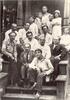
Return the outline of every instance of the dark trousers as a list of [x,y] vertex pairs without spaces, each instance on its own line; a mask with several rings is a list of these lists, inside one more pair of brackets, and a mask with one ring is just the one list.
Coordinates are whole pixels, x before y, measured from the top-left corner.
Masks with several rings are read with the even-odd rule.
[[29,83],[33,83],[37,81],[37,77],[38,73],[37,70],[30,68],[28,70],[27,77],[29,81]]
[[14,85],[17,83],[18,79],[18,74],[17,67],[17,63],[13,61],[10,59],[9,63],[10,61],[9,65],[8,74],[8,80],[9,84]]
[[45,72],[42,72],[38,74],[37,79],[37,86],[36,87],[38,92],[41,93],[42,89],[43,80],[45,77],[45,80],[47,76],[49,79],[49,76],[42,74]]
[[51,62],[54,68],[54,70],[51,76],[52,79],[55,80],[59,73],[59,64],[60,60],[59,59],[55,59],[53,56],[51,59]]

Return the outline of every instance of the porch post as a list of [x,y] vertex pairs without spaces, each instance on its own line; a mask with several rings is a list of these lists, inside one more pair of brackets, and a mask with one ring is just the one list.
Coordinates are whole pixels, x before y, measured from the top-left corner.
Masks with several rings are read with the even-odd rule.
[[18,26],[22,26],[23,24],[23,0],[18,0],[17,9],[17,24]]
[[65,0],[64,7],[64,25],[69,25],[70,23],[70,0]]
[[1,30],[2,23],[1,18],[2,18],[1,13],[1,9],[2,11],[1,7],[2,5],[1,4],[1,0],[0,3],[0,48],[2,43],[1,35],[2,37]]
[[26,0],[26,4],[25,15],[25,23],[31,15],[31,1],[30,0]]

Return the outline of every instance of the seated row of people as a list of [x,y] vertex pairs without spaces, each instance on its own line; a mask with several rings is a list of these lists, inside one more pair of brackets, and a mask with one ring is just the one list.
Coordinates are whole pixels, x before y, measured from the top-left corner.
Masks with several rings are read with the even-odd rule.
[[[11,32],[9,35],[9,39],[8,40],[4,40],[2,47],[3,54],[5,54],[4,58],[7,54],[7,58],[5,59],[6,61],[9,56],[13,61],[14,59],[16,63],[17,61],[17,60],[21,62],[22,61],[22,63],[26,63],[30,62],[28,60],[30,55],[31,62],[34,55],[34,51],[39,48],[40,49],[42,50],[42,54],[45,59],[47,60],[51,58],[52,63],[53,62],[57,62],[54,60],[58,59],[60,61],[62,59],[64,59],[64,55],[65,56],[67,51],[65,46],[63,45],[61,45],[62,38],[61,40],[57,39],[54,39],[53,44],[48,45],[43,34],[41,36],[40,34],[39,40],[37,40],[34,38],[33,37],[32,31],[31,33],[30,31],[26,33],[26,37],[27,37],[25,41],[22,43],[24,44],[18,45],[15,40],[16,36],[16,33],[15,32]],[[30,46],[27,48],[31,48],[29,49],[33,51],[29,53],[30,52],[26,52],[30,50],[23,49],[26,47],[25,44],[29,44]],[[18,56],[18,60],[17,58]],[[21,57],[21,61],[20,60]],[[8,60],[10,60],[9,58]],[[27,60],[28,62],[26,62]]]

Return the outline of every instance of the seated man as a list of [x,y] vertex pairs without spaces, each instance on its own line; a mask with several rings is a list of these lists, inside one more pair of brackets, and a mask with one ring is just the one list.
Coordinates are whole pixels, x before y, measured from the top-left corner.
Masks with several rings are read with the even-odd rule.
[[20,56],[21,68],[21,77],[23,81],[23,86],[26,84],[27,80],[27,72],[29,64],[30,63],[31,63],[34,57],[34,51],[31,50],[31,45],[29,44],[25,44],[25,48],[23,52],[22,52]]
[[3,42],[2,49],[3,54],[5,55],[7,60],[8,60],[10,64],[8,65],[10,65],[8,70],[9,72],[8,71],[9,76],[8,74],[9,84],[14,85],[16,85],[18,77],[17,79],[17,72],[18,74],[17,69],[17,65],[16,67],[17,61],[17,56],[16,43],[15,39],[16,35],[16,33],[14,32],[10,32],[9,35],[9,39],[8,40],[4,40]]
[[51,53],[50,46],[46,44],[45,37],[44,39],[44,34],[43,34],[39,36],[39,44],[38,49],[39,47],[42,51],[42,54],[45,59],[50,59],[51,55]]
[[48,25],[47,27],[44,23],[42,26],[42,29],[43,31],[46,44],[47,45],[49,45],[49,47],[52,43],[52,36],[49,32]]
[[54,67],[53,79],[55,79],[59,73],[59,63],[61,60],[65,60],[66,58],[67,53],[65,48],[63,48],[60,44],[60,39],[55,39],[54,38],[53,43],[51,46],[51,61]]
[[64,33],[61,37],[60,43],[65,49],[66,47],[67,52],[68,51],[70,50],[70,30],[67,26],[65,29],[64,27]]
[[39,45],[38,41],[33,37],[33,33],[30,31],[29,30],[26,34],[26,40],[25,38],[24,43],[29,43],[31,46],[31,50],[35,51],[37,49]]
[[[35,50],[36,57],[34,59],[30,65],[29,63],[29,69],[30,67],[29,71],[30,72],[28,73],[33,75],[32,77],[33,79],[33,76],[34,76],[35,79],[35,77],[33,74],[33,73],[31,73],[31,70],[33,70],[37,71],[37,82],[35,82],[33,86],[37,86],[37,90],[36,97],[39,97],[39,95],[41,92],[43,79],[46,75],[47,79],[48,79],[50,75],[53,71],[54,69],[50,61],[51,60],[46,60],[42,55],[42,50],[40,49],[36,49],[38,50]],[[36,73],[34,73],[34,74],[35,74]]]

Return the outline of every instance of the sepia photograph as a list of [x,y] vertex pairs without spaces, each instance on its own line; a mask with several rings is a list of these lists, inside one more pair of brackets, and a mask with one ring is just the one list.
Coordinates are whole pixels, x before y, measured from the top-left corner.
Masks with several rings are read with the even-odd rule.
[[0,100],[70,100],[70,0],[0,0]]

